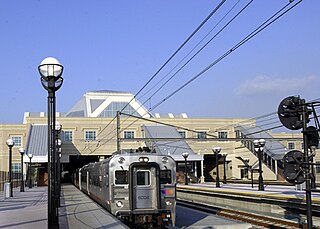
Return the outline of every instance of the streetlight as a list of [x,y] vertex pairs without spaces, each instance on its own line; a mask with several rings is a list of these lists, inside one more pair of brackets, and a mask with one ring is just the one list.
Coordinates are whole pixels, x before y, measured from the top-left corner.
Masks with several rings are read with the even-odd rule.
[[[57,187],[56,185],[57,189],[57,195],[58,207],[60,207],[61,185],[61,171],[60,160],[62,155],[61,154],[61,149],[62,143],[61,139],[58,139],[57,137],[57,154],[58,152],[57,159]],[[61,127],[60,130],[61,132]],[[57,136],[58,138],[58,133]]]
[[14,143],[12,139],[8,139],[6,142],[6,143],[9,148],[9,183],[8,181],[9,185],[10,193],[10,197],[13,197],[13,192],[12,175],[12,148],[14,145]]
[[185,162],[185,185],[188,185],[188,180],[187,165],[187,159],[189,155],[189,153],[187,152],[183,152],[185,153],[182,153],[183,158],[184,156]]
[[19,148],[19,150],[21,157],[21,177],[20,188],[20,192],[24,192],[24,181],[23,177],[24,179],[23,174],[23,157],[25,153],[25,152],[24,148]]
[[56,147],[56,165],[56,180],[55,178],[56,184],[55,183],[56,191],[56,198],[58,205],[59,208],[60,206],[60,190],[61,184],[60,186],[61,181],[60,170],[60,159],[61,147],[62,143],[60,138],[59,140],[59,136],[60,134],[62,129],[62,125],[57,121],[56,120],[55,127]]
[[215,155],[216,161],[216,187],[220,187],[219,175],[218,160],[218,154],[220,153],[221,149],[221,147],[215,147],[212,149]]
[[259,176],[258,181],[259,179],[259,185],[258,190],[260,191],[264,191],[263,177],[262,174],[262,159],[265,143],[266,141],[263,139],[259,139],[261,140],[254,140],[254,148],[257,154],[258,154],[259,164]]
[[30,161],[29,164],[29,184],[28,185],[30,190],[32,188],[31,173],[31,159],[33,158],[33,154],[32,153],[28,153],[27,155]]
[[224,184],[228,183],[226,181],[226,158],[228,154],[227,153],[223,153],[221,154],[223,158],[223,167],[224,171],[223,180],[223,184]]
[[58,60],[52,57],[49,57],[44,59],[38,67],[39,72],[41,76],[41,81],[42,85],[48,92],[48,228],[59,228],[58,217],[58,210],[56,200],[56,192],[55,185],[57,176],[56,165],[56,137],[55,133],[56,117],[56,101],[55,92],[60,89],[63,83],[63,78],[61,77],[63,72],[63,67]]

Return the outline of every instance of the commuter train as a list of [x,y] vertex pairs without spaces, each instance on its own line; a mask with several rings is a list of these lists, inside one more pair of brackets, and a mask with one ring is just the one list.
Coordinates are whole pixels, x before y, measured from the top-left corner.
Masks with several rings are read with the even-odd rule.
[[176,164],[172,157],[156,153],[143,150],[138,152],[128,151],[119,151],[114,153],[110,158],[97,162],[85,165],[74,174],[74,184],[80,189],[118,218],[131,224],[147,228],[164,228],[175,225],[176,207]]

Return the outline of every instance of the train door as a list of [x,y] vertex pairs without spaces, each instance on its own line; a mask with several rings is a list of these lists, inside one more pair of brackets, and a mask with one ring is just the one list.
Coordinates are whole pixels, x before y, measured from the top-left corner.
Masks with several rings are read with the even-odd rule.
[[89,181],[90,183],[89,171],[87,171],[87,175],[86,179],[87,189],[88,194],[90,194],[90,186]]
[[159,186],[157,176],[159,172],[159,166],[144,166],[133,166],[131,171],[132,177],[131,181],[132,183],[132,204],[133,210],[138,209],[158,209],[159,194],[158,189]]
[[81,183],[81,169],[79,169],[78,173],[78,177],[79,177],[78,181],[74,181],[76,182],[79,182],[79,189],[82,190]]

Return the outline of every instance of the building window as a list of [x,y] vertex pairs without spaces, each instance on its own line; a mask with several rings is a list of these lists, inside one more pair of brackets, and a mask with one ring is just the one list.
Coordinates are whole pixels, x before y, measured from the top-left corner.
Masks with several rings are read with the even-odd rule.
[[12,171],[13,173],[17,173],[21,172],[21,163],[12,163]]
[[236,136],[236,138],[243,138],[243,134],[240,130],[236,130],[235,132]]
[[85,134],[85,140],[88,141],[96,140],[96,131],[86,131]]
[[241,180],[242,179],[248,179],[249,175],[249,171],[248,168],[242,168],[240,171]]
[[11,139],[13,140],[14,144],[14,146],[22,146],[22,140],[21,136],[12,136]]
[[15,179],[20,179],[21,175],[21,163],[12,163],[12,178]]
[[288,149],[290,150],[295,149],[295,143],[291,142],[289,142],[288,145]]
[[228,132],[224,131],[219,131],[218,134],[218,138],[221,139],[227,139],[228,137]]
[[186,138],[186,132],[184,131],[178,131],[182,138]]
[[197,138],[200,139],[206,139],[207,137],[207,132],[205,131],[199,131],[201,132],[197,132]]
[[62,140],[65,142],[72,142],[72,131],[63,131],[62,134]]
[[114,117],[116,116],[118,111],[120,111],[124,113],[133,115],[141,117],[137,111],[130,105],[126,102],[112,102],[109,106],[100,113],[99,117]]
[[127,139],[133,139],[134,137],[134,131],[124,131],[124,138]]

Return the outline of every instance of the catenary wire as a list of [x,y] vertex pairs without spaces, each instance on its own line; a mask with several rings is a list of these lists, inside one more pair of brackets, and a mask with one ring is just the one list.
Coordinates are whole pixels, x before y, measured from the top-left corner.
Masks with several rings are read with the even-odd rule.
[[203,70],[180,87],[161,101],[151,108],[149,109],[151,110],[155,109],[157,107],[165,101],[166,101],[175,94],[181,90],[185,87],[204,73],[227,56],[240,47],[259,33],[266,28],[285,14],[302,1],[303,0],[300,0],[295,4],[284,12],[279,15],[278,14],[285,9],[290,4],[294,1],[291,1],[285,6],[275,14],[262,24],[255,30],[238,43],[225,53],[208,66]]
[[[139,108],[146,104],[147,102],[151,100],[151,98],[159,92],[173,77],[177,75],[178,71],[179,72],[193,59],[215,38],[233,21],[253,2],[253,0],[252,0],[248,3],[227,23],[205,44],[181,67],[162,85],[161,85],[159,89],[154,92],[148,99],[139,106]],[[232,7],[222,18],[214,27],[199,43],[181,60],[163,79],[177,67],[202,41],[210,34],[217,25],[221,23],[221,22],[235,7],[240,1],[240,0],[236,2]],[[148,93],[150,90],[147,92]],[[122,109],[121,112],[123,111]]]
[[[156,108],[180,91],[192,82],[198,78],[218,63],[243,45],[255,36],[273,23],[281,17],[302,1],[302,0],[298,1],[298,2],[282,13],[281,12],[291,4],[291,2],[290,2],[273,15],[256,29],[244,38],[234,46],[218,58],[204,69],[181,86],[156,104],[151,108],[150,109],[152,110]],[[280,15],[277,14],[281,13]]]
[[[203,26],[218,10],[226,1],[227,0],[222,0],[211,12],[201,23],[189,36],[179,47],[166,61],[152,76],[142,87],[133,97],[121,110],[120,112],[124,111],[125,108],[142,92],[145,88],[159,73],[174,57],[189,41]],[[102,130],[98,135],[98,136],[114,121],[116,117],[114,117]]]

